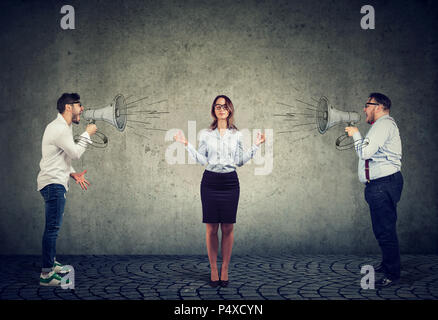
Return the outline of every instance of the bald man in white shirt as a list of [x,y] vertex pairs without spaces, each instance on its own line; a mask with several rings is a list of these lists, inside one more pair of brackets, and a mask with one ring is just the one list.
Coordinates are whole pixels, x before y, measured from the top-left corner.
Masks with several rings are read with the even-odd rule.
[[[45,201],[45,229],[42,242],[42,271],[40,277],[40,285],[47,286],[59,286],[61,282],[60,274],[70,271],[63,267],[59,262],[55,261],[56,251],[56,240],[62,221],[67,192],[69,185],[69,178],[71,177],[80,185],[83,190],[87,190],[89,183],[85,178],[86,170],[77,174],[71,164],[72,160],[78,160],[85,151],[87,143],[75,143],[73,138],[72,123],[79,124],[80,120],[80,116],[84,109],[80,102],[80,96],[76,93],[64,93],[58,100],[57,105],[58,113],[57,118],[47,125],[43,136],[42,145],[42,158],[40,162],[40,171],[37,178],[38,188]],[[90,136],[96,133],[97,129],[96,125],[89,124],[81,135],[82,139],[91,143]]]

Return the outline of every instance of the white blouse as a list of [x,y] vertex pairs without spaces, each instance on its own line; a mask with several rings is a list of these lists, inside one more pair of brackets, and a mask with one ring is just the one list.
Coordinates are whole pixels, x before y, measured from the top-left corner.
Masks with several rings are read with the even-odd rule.
[[251,159],[259,148],[256,144],[253,144],[249,151],[245,152],[244,153],[242,140],[243,136],[241,132],[234,129],[226,129],[225,135],[221,136],[219,130],[216,128],[215,130],[205,129],[200,132],[200,137],[199,147],[197,151],[189,142],[186,148],[191,156],[199,163],[206,166],[206,170],[221,173],[225,173],[235,171],[237,165],[239,168],[241,166]]

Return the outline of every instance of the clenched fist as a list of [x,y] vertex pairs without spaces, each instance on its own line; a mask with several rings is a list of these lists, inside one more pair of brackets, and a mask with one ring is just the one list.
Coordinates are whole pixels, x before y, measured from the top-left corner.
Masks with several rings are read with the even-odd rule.
[[353,133],[359,132],[358,128],[356,127],[347,127],[346,126],[345,131],[348,135],[349,136],[351,137],[355,134]]
[[87,133],[91,136],[95,134],[97,131],[97,126],[94,124],[88,124],[86,128]]

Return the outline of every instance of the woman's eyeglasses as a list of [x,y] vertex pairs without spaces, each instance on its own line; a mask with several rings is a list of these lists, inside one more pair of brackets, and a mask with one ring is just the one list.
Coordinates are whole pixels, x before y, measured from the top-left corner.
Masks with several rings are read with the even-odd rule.
[[214,106],[215,110],[220,111],[222,109],[228,111],[229,111],[229,109],[227,105],[226,104],[220,105],[222,104],[215,104]]

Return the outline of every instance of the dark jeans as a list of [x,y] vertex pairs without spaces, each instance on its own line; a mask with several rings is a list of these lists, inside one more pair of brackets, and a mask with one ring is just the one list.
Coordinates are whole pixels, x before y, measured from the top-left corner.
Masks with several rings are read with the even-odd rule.
[[56,253],[56,242],[58,234],[62,221],[66,199],[65,196],[66,191],[63,185],[59,184],[49,184],[39,191],[45,200],[45,228],[42,243],[42,272],[51,272],[53,267]]
[[392,280],[396,280],[400,278],[400,267],[401,269],[399,247],[396,229],[397,213],[397,203],[400,199],[403,186],[403,178],[401,172],[389,176],[374,180],[367,184],[365,190],[365,198],[370,208],[371,219],[373,231],[382,252],[382,264],[385,276]]

